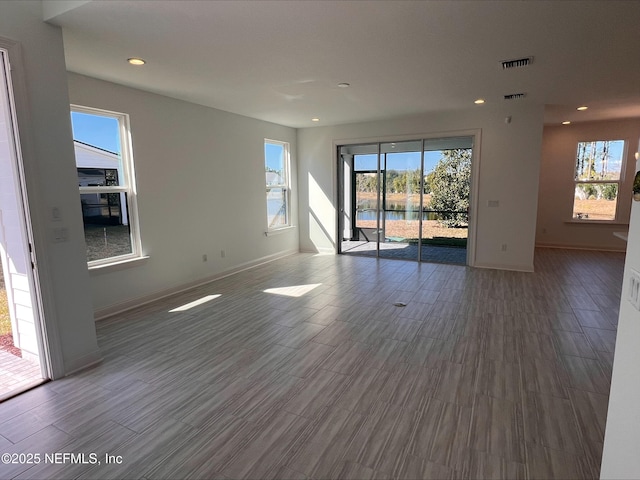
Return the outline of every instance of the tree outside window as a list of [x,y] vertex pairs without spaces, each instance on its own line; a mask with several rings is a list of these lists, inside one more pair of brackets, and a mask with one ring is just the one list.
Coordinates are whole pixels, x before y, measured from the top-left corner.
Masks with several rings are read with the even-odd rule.
[[577,146],[574,193],[573,219],[580,220],[611,221],[616,219],[618,193],[620,188],[621,176],[623,164],[624,140],[598,140],[594,141],[579,142]]

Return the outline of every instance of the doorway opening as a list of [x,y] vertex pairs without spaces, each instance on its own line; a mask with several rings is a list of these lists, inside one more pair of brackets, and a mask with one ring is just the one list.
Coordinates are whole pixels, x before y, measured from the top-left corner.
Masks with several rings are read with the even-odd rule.
[[344,145],[338,147],[340,212],[339,221],[339,253],[414,260],[424,262],[447,263],[469,265],[473,239],[470,214],[474,135],[402,141]]
[[24,179],[8,58],[8,51],[0,48],[0,258],[2,267],[0,273],[0,401],[35,386],[49,378],[48,358],[46,354],[40,314],[41,310],[36,285],[35,258],[29,220],[27,200],[24,185]]

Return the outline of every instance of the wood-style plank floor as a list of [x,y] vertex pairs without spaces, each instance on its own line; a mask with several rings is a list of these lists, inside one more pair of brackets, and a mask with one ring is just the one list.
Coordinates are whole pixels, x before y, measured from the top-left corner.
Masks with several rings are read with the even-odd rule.
[[[535,274],[348,256],[297,255],[231,276],[96,324],[105,361],[94,369],[42,386],[0,404],[0,452],[40,454],[40,464],[0,464],[0,478],[39,479],[65,478],[221,479],[330,478],[342,479],[497,478],[511,479],[598,478],[611,377],[624,254],[543,249],[537,250]],[[44,455],[57,451],[85,455],[51,464]],[[185,310],[176,308],[207,296],[209,301]],[[118,461],[107,464],[105,454]]]

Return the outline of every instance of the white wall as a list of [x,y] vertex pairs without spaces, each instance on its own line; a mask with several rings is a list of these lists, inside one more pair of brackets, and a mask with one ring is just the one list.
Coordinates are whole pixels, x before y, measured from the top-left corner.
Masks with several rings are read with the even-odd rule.
[[[576,123],[566,126],[545,126],[543,134],[542,155],[538,207],[538,225],[536,233],[536,243],[541,246],[575,247],[624,251],[627,245],[612,234],[617,231],[626,231],[631,207],[631,193],[635,163],[634,154],[637,150],[640,133],[640,119]],[[627,140],[627,168],[624,174],[624,182],[620,190],[618,210],[620,224],[566,223],[571,220],[573,207],[575,160],[578,141],[601,140],[607,139]]]
[[[266,201],[264,157],[264,138],[290,142],[293,186],[292,217],[295,225],[297,219],[296,158],[296,133],[293,129],[71,73],[68,75],[70,99],[73,104],[104,109],[129,114],[138,191],[138,202],[143,253],[150,257],[147,261],[123,270],[91,273],[91,286],[97,315],[106,314],[151,298],[159,294],[207,279],[254,262],[298,251],[298,228],[266,238]],[[204,253],[209,257],[206,263],[201,260]],[[225,250],[225,257],[221,258],[221,250]]]
[[[629,273],[631,268],[640,273],[640,202],[633,202],[632,207],[622,295],[614,361],[601,471],[601,479],[640,479],[640,313],[625,299],[629,286]],[[636,165],[636,170],[640,170],[640,161]]]
[[[328,127],[317,127],[298,130],[300,207],[300,244],[303,251],[334,250],[336,238],[336,173],[334,144],[356,140],[387,138],[414,135],[420,139],[422,134],[453,133],[463,130],[481,129],[480,175],[478,192],[476,266],[526,270],[533,270],[533,258],[543,114],[542,107],[521,104],[508,106],[493,107],[486,105],[463,111],[416,116],[393,120]],[[496,208],[487,206],[488,200],[498,200],[500,206]],[[507,252],[501,251],[501,245],[507,243]],[[512,117],[511,123],[504,122],[507,115]]]
[[[74,155],[69,113],[69,103],[61,29],[42,23],[41,2],[3,2],[0,6],[0,36],[21,43],[23,72],[16,55],[11,58],[23,156],[39,272],[42,288],[47,334],[51,342],[58,347],[53,349],[54,375],[59,376],[92,363],[101,357],[97,346],[86,264],[80,207],[78,199]],[[55,227],[66,227],[70,238],[66,243],[51,243],[51,230]],[[51,213],[54,206],[61,212],[62,220],[54,223]]]

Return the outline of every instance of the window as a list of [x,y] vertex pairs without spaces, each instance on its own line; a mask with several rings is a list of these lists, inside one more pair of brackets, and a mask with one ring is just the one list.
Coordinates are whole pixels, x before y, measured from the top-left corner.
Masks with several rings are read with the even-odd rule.
[[268,231],[272,231],[290,226],[290,197],[289,174],[289,144],[272,140],[265,140],[265,164],[266,186],[267,214],[267,223]]
[[597,141],[578,142],[576,160],[574,194],[573,219],[578,220],[611,221],[616,220],[617,202],[623,168],[624,140],[597,140]]
[[80,199],[81,203],[88,262],[89,266],[97,266],[140,257],[141,253],[137,221],[136,195],[133,164],[127,115],[84,107],[72,106],[71,114]]

